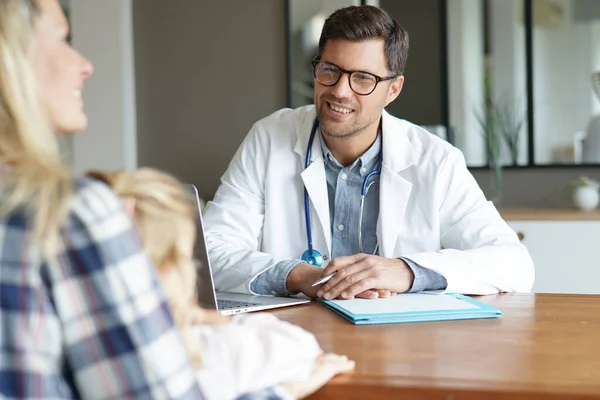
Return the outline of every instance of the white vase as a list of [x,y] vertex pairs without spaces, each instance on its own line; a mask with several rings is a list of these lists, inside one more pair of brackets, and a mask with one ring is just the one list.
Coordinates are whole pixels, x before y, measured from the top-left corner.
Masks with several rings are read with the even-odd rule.
[[575,189],[573,195],[573,200],[575,205],[579,208],[586,211],[593,210],[599,205],[600,201],[600,193],[597,187],[593,186],[582,186]]

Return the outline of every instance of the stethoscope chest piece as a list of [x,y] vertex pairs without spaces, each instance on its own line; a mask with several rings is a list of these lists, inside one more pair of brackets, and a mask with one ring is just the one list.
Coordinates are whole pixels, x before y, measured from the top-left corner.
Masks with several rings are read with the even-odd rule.
[[317,266],[319,267],[323,265],[323,258],[322,254],[318,251],[314,249],[310,250],[306,250],[303,254],[302,253],[301,260],[311,265]]

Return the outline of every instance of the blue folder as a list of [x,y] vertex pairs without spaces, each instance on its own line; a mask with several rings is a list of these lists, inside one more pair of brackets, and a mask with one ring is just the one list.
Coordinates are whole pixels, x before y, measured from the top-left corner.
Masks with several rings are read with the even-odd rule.
[[489,305],[464,295],[453,293],[438,293],[434,294],[424,293],[417,293],[413,294],[400,294],[389,298],[379,299],[329,300],[318,299],[318,301],[355,325],[403,323],[474,319],[487,318],[496,318],[502,316],[501,311]]

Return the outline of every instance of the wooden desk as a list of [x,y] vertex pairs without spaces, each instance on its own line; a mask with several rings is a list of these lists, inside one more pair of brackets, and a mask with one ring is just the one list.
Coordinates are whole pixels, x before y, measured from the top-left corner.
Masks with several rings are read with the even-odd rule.
[[356,371],[351,375],[339,376],[314,395],[310,399],[443,399],[447,400],[480,399],[600,399],[600,296],[539,294],[481,296],[477,299],[502,309],[504,316],[498,319],[385,325],[355,326],[315,302],[274,311],[279,318],[297,324],[314,333],[324,350],[347,355],[356,362]]

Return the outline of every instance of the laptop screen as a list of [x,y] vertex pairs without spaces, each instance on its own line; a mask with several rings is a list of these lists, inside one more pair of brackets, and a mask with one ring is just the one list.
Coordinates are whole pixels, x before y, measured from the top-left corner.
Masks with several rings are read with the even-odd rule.
[[197,213],[197,230],[196,241],[194,249],[194,258],[199,261],[200,265],[197,271],[197,282],[198,302],[200,306],[204,308],[217,310],[216,295],[212,278],[205,239],[203,232],[200,198],[196,187],[191,184],[184,184],[185,188],[188,192],[196,205]]

